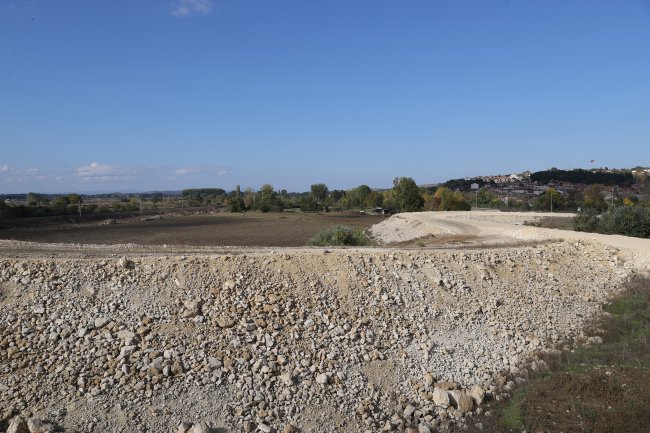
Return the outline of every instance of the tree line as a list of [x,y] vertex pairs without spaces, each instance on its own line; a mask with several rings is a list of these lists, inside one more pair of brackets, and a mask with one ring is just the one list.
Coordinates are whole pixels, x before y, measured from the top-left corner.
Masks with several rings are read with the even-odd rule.
[[[479,185],[479,189],[468,192],[460,190],[465,186],[453,181],[437,186],[421,187],[410,177],[394,178],[392,189],[373,189],[364,184],[347,190],[330,190],[325,183],[312,184],[307,192],[290,192],[275,189],[271,184],[263,184],[258,191],[248,188],[242,191],[239,187],[229,192],[221,188],[201,188],[187,189],[171,197],[158,193],[143,194],[139,196],[112,198],[102,201],[87,202],[91,198],[76,194],[51,196],[35,193],[26,194],[26,204],[6,203],[0,200],[0,218],[66,215],[111,212],[156,211],[159,206],[169,208],[210,207],[221,207],[236,212],[250,211],[271,212],[281,212],[287,209],[298,209],[304,212],[326,212],[332,210],[366,209],[381,208],[389,212],[469,210],[473,207],[511,210],[571,211],[591,209],[602,213],[612,206],[624,206],[647,205],[635,197],[621,197],[616,186],[612,189],[601,185],[591,185],[583,190],[573,190],[563,195],[554,188],[549,188],[539,196],[516,200],[501,198],[489,189]],[[646,185],[650,192],[650,179],[646,178],[640,181],[639,185]],[[613,192],[613,197],[605,199],[604,191]]]
[[594,171],[582,169],[563,170],[552,168],[552,169],[536,172],[530,175],[531,182],[538,182],[542,184],[547,184],[553,181],[560,182],[567,182],[583,184],[587,185],[596,184],[611,186],[619,185],[620,186],[629,186],[633,184],[635,180],[631,170],[594,170]]

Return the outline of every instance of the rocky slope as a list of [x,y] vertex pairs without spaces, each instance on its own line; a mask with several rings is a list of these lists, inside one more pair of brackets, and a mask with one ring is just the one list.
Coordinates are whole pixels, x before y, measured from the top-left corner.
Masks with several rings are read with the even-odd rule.
[[0,401],[5,410],[0,419],[0,428],[9,431],[123,432],[284,431],[328,432],[403,431],[430,432],[450,421],[463,422],[482,409],[483,400],[497,397],[496,383],[503,385],[504,372],[517,372],[527,357],[563,339],[583,338],[581,329],[631,271],[612,248],[579,241],[489,250],[310,250],[210,255],[109,257],[86,259],[54,258],[5,258],[0,260]]

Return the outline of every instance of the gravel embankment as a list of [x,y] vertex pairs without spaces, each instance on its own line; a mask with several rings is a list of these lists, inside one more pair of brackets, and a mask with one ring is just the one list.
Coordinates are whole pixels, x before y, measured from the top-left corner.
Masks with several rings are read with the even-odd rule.
[[496,384],[505,385],[504,372],[517,372],[527,356],[565,339],[583,338],[581,329],[631,271],[613,248],[577,241],[527,247],[459,251],[313,250],[210,255],[131,256],[127,258],[5,258],[0,260],[0,401],[4,407],[0,427],[16,432],[29,419],[29,431],[104,432],[189,432],[285,431],[325,432],[406,431],[424,433],[450,421],[467,422],[471,414],[483,411],[483,400],[498,397]]

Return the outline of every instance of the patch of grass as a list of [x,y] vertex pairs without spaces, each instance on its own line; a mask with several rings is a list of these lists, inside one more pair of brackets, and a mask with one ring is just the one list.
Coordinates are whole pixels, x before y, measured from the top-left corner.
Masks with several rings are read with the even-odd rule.
[[509,401],[505,403],[500,415],[500,421],[506,428],[511,429],[520,430],[524,429],[522,420],[521,407],[522,400],[524,396],[524,389],[518,389]]
[[548,228],[566,230],[574,230],[574,218],[564,217],[545,216],[535,221],[525,221],[524,225],[544,228]]
[[650,329],[650,279],[634,278],[627,283],[625,291],[604,308],[604,313],[593,322],[588,334],[602,336],[603,344],[580,345],[558,357],[544,358],[551,370],[544,373],[531,373],[528,383],[514,391],[512,398],[508,401],[492,402],[488,408],[494,415],[474,418],[473,423],[480,422],[483,426],[482,430],[471,427],[466,432],[480,431],[487,432],[525,431],[612,433],[636,433],[647,432],[650,424]]
[[362,230],[354,229],[348,226],[340,225],[335,225],[325,230],[319,232],[308,240],[308,245],[315,246],[365,246],[370,244],[370,240]]

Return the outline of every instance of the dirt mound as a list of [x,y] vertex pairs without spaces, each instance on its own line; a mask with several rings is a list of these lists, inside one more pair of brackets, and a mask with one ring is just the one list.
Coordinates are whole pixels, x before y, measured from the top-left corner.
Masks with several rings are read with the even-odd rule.
[[615,249],[583,242],[559,242],[532,247],[455,251],[323,250],[288,250],[216,255],[161,255],[83,259],[51,258],[7,258],[0,260],[0,401],[10,409],[3,417],[46,420],[68,431],[121,431],[174,432],[182,421],[196,422],[195,431],[292,431],[292,425],[308,432],[400,430],[410,426],[424,433],[452,420],[460,422],[495,392],[494,384],[502,372],[518,368],[527,355],[563,339],[580,337],[583,325],[630,272],[630,265],[619,260]]

